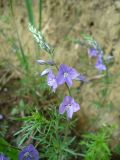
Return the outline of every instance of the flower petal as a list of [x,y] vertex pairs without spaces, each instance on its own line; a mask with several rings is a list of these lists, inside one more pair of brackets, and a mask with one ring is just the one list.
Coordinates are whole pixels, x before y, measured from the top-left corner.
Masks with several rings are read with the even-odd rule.
[[75,113],[76,112],[81,109],[80,108],[80,107],[78,103],[74,103],[73,109]]
[[43,76],[48,74],[51,70],[52,69],[48,68],[44,70],[43,70],[41,74],[39,75]]
[[0,160],[8,160],[8,158],[3,155],[5,154],[1,153],[0,154]]
[[103,64],[96,64],[96,68],[100,71],[106,70],[106,66]]
[[47,80],[47,84],[51,87],[52,87],[52,91],[55,92],[57,88],[57,83],[55,75],[51,72],[53,71],[50,71],[48,74]]
[[72,80],[69,76],[65,78],[65,81],[70,88],[72,85]]
[[94,48],[90,48],[89,47],[88,52],[89,57],[96,57],[98,54],[98,50]]
[[18,160],[22,160],[24,158],[24,154],[21,150],[21,152],[19,152],[18,156]]
[[64,84],[65,83],[65,79],[63,75],[62,74],[58,72],[58,74],[56,78],[58,85]]
[[79,76],[79,74],[74,68],[70,67],[69,72],[69,76],[72,78],[70,79],[74,79]]
[[67,109],[67,117],[71,119],[73,115],[73,111],[74,113],[73,108],[71,105],[71,107]]
[[66,108],[64,104],[65,103],[61,103],[59,107],[59,114],[63,114],[64,113]]
[[106,66],[103,64],[102,55],[99,55],[97,59],[95,67],[100,71],[106,70]]
[[37,60],[36,62],[41,65],[47,64],[46,63],[46,61],[42,60]]
[[71,99],[73,99],[69,96],[65,96],[63,102],[65,106],[66,106],[71,103]]
[[64,64],[61,64],[59,69],[59,73],[60,71],[63,75],[66,71],[67,73],[68,68],[69,67]]

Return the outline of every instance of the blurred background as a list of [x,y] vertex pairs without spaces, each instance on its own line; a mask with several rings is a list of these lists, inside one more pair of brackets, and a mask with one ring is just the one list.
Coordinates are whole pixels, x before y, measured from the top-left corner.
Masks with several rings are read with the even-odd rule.
[[[31,22],[37,29],[41,31],[48,42],[55,48],[55,58],[58,63],[64,63],[76,68],[80,72],[90,77],[97,74],[89,65],[89,60],[87,56],[87,48],[73,42],[73,40],[77,40],[81,39],[81,35],[84,34],[92,36],[100,45],[106,55],[112,55],[114,58],[114,63],[109,68],[110,78],[108,84],[103,80],[94,81],[83,86],[77,93],[78,100],[81,106],[81,110],[78,114],[79,120],[77,127],[82,132],[85,130],[96,130],[101,126],[107,124],[115,124],[117,128],[113,136],[111,144],[112,147],[120,142],[120,75],[120,4],[120,0],[42,0],[20,0],[18,1],[14,0],[10,1],[6,0],[0,0],[0,114],[4,115],[5,120],[13,115],[18,115],[18,108],[22,107],[19,113],[22,117],[26,112],[23,113],[24,103],[39,105],[43,105],[41,98],[41,94],[46,95],[45,85],[41,90],[41,83],[38,76],[40,69],[38,66],[36,70],[36,65],[35,63],[36,59],[46,59],[46,54],[42,53],[36,44],[31,34],[28,29],[28,23]],[[5,122],[6,127],[5,132],[8,131],[7,139],[10,140],[13,133],[20,124],[13,126],[13,122],[10,121],[9,124]],[[46,100],[44,106],[45,107],[49,104],[51,99],[52,102],[56,102],[56,97],[49,95]],[[24,77],[27,70],[32,80],[30,81]],[[34,72],[34,76],[30,74]],[[1,127],[4,125],[2,121]],[[36,86],[34,87],[35,82]]]

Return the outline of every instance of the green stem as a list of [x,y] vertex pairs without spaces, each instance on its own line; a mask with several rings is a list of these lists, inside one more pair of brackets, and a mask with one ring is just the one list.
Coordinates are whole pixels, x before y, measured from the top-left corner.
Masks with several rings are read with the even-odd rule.
[[[63,141],[65,143],[67,139],[68,132],[69,124],[67,119],[67,121],[65,131],[65,135]],[[58,160],[64,160],[64,156],[63,153],[59,153],[58,158]]]
[[[66,141],[68,135],[69,125],[69,121],[67,120],[65,131],[65,134],[63,142],[67,142]],[[58,160],[64,160],[64,155],[61,154],[61,152],[58,156]],[[67,89],[70,96],[72,97],[72,96],[69,86],[68,87],[67,83],[65,83]],[[55,61],[54,60],[54,52],[51,56],[51,60]],[[59,69],[56,63],[55,62],[55,66],[58,71]]]
[[107,65],[106,66],[106,77],[107,79],[109,75],[109,71]]
[[31,0],[25,0],[25,2],[28,14],[29,21],[34,27],[34,21],[33,8],[33,1]]
[[71,91],[68,85],[67,84],[67,83],[64,84],[66,85],[69,95],[72,97]]

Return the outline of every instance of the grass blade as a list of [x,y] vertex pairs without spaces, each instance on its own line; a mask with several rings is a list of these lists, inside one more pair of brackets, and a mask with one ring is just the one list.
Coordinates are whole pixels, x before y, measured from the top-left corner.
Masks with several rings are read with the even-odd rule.
[[33,7],[32,0],[25,0],[26,7],[28,14],[29,21],[34,27],[34,19],[33,10],[32,5]]

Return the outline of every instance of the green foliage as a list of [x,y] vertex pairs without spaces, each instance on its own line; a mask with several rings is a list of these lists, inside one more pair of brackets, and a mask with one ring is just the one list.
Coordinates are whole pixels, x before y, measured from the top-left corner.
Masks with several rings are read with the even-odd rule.
[[0,138],[0,152],[3,153],[12,160],[14,160],[18,159],[18,149],[12,146],[2,138]]
[[35,134],[41,132],[42,126],[42,125],[45,126],[42,124],[46,124],[44,123],[48,121],[40,114],[36,111],[37,112],[33,112],[31,116],[22,118],[18,118],[17,120],[22,120],[24,122],[22,127],[20,128],[22,129],[14,134],[17,135],[21,133],[24,133],[22,138],[21,139],[20,143],[19,141],[19,146],[23,144],[24,142],[28,140],[29,137],[33,138],[33,136],[37,135]]
[[84,135],[84,140],[80,142],[80,144],[85,150],[85,160],[109,160],[111,155],[110,148],[109,150],[108,143],[112,130],[114,129],[110,127],[103,127],[100,131],[96,133],[92,133]]
[[22,92],[19,94],[27,95],[31,94],[32,96],[34,94],[35,96],[36,90],[37,90],[41,88],[41,86],[44,86],[42,85],[46,86],[44,82],[42,81],[44,80],[39,79],[39,77],[35,79],[34,71],[33,74],[31,70],[30,73],[24,74],[24,75],[20,81],[21,83],[21,87],[19,91]]
[[113,152],[119,155],[120,155],[120,144],[117,144],[113,150]]
[[[1,121],[0,124],[0,137],[4,137],[6,135],[8,127],[8,125],[6,121]],[[1,123],[2,123],[2,124],[1,125]]]
[[23,121],[23,125],[20,131],[19,131],[14,135],[16,136],[20,134],[20,137],[22,137],[19,143],[19,146],[30,139],[34,140],[36,141],[36,145],[41,146],[42,144],[42,148],[40,149],[41,153],[41,157],[45,157],[50,160],[61,159],[67,159],[71,157],[72,156],[77,157],[79,154],[76,153],[74,149],[71,148],[71,146],[74,141],[75,144],[75,137],[71,137],[70,132],[70,127],[71,129],[74,125],[74,120],[73,122],[69,122],[67,129],[69,132],[67,138],[65,134],[66,126],[66,118],[63,116],[58,114],[56,108],[54,109],[49,109],[47,114],[46,112],[46,117],[41,113],[40,113],[37,111],[35,112],[30,116],[22,118],[18,118],[18,120],[22,120]]
[[43,77],[40,78],[38,74],[39,70],[39,66],[34,63],[34,66],[33,64],[31,65],[29,57],[27,57],[24,53],[24,56],[26,60],[25,61],[18,46],[16,44],[15,47],[15,52],[19,62],[19,66],[20,70],[18,71],[22,74],[22,78],[20,80],[21,87],[19,91],[20,95],[36,95],[36,91],[37,93],[38,91],[42,93],[42,91],[44,91],[49,88],[48,87],[45,81],[45,78]]
[[45,126],[46,130],[37,136],[36,137],[35,139],[42,145],[41,154],[42,157],[45,157],[50,160],[63,159],[68,159],[73,156],[77,156],[77,153],[75,151],[71,146],[74,141],[75,144],[75,137],[71,137],[69,132],[66,138],[66,136],[65,133],[67,129],[70,133],[70,128],[74,126],[74,120],[73,122],[69,122],[69,124],[66,124],[66,118],[63,116],[59,115],[55,108],[54,110],[50,110],[49,113],[50,119],[47,125]]
[[[49,94],[47,85],[44,77],[39,78],[39,76],[35,74],[38,73],[38,68],[34,67],[30,64],[29,59],[25,52],[23,47],[18,33],[18,29],[15,22],[14,11],[13,7],[12,0],[10,0],[11,13],[13,19],[14,29],[16,33],[16,38],[9,39],[15,47],[15,52],[19,61],[22,75],[23,75],[20,81],[21,82],[21,86],[18,92],[20,96],[27,96],[28,98],[33,100],[33,104],[30,105],[25,103],[24,98],[20,100],[18,104],[13,109],[11,113],[12,117],[23,112],[25,113],[22,115],[31,115],[21,118],[17,118],[15,119],[22,122],[22,126],[20,130],[14,134],[19,140],[18,146],[24,145],[25,142],[35,142],[35,144],[40,150],[40,154],[41,158],[45,158],[51,160],[67,160],[73,157],[78,159],[78,156],[84,156],[85,160],[109,160],[111,153],[108,144],[109,137],[111,133],[111,129],[107,128],[103,128],[103,129],[96,133],[90,134],[85,135],[83,140],[80,144],[86,155],[78,154],[77,151],[78,147],[77,145],[76,138],[72,133],[71,135],[71,130],[74,126],[75,122],[72,120],[68,122],[63,115],[58,114],[56,107],[53,106],[46,111],[40,113],[37,111],[33,112],[32,110],[35,105],[39,103],[38,97],[42,101],[49,101],[46,99],[46,95]],[[35,22],[33,10],[33,0],[24,0],[28,14],[28,18],[30,22],[29,29],[36,41],[39,45],[41,49],[49,54],[50,59],[52,59],[54,54],[54,50],[47,42],[40,31],[42,27],[42,5],[43,1],[41,0],[38,1],[39,13],[39,26],[38,31],[35,27]],[[99,101],[95,100],[94,104],[98,109],[104,104],[110,107],[113,106],[111,102],[105,104],[105,98],[109,95],[110,91],[108,89],[108,84],[111,84],[116,78],[118,75],[117,73],[116,76],[106,77],[100,81],[103,83],[103,87],[101,87],[100,93],[100,97]],[[7,143],[4,139],[0,138],[0,152],[3,152],[9,157],[13,160],[17,159],[18,150]],[[82,35],[84,41],[76,40],[72,40],[72,42],[89,47],[93,47],[101,51],[99,44],[91,37],[86,35]],[[85,54],[79,56],[81,60],[80,64],[82,65],[83,71],[87,72],[86,69],[90,67],[88,64],[88,60]],[[0,127],[0,136],[5,136],[7,129],[7,124],[3,123]],[[115,151],[120,154],[120,146],[118,145]],[[83,66],[86,60],[86,67]],[[44,91],[47,91],[45,96]],[[8,21],[7,19],[3,21]],[[34,100],[32,99],[34,96]]]
[[11,112],[12,117],[13,116],[17,115],[21,113],[21,114],[24,113],[22,114],[26,113],[24,114],[30,114],[33,108],[32,104],[30,107],[30,105],[25,103],[23,99],[21,99],[17,105],[13,107],[12,111]]
[[[13,0],[10,0],[10,9],[12,17],[14,28],[16,32],[16,34],[14,38],[10,41],[12,46],[14,46],[14,54],[15,52],[19,62],[19,68],[20,68],[19,72],[23,75],[21,79],[20,80],[20,88],[17,93],[20,97],[22,94],[22,97],[27,96],[29,100],[30,99],[33,99],[33,104],[35,105],[39,103],[38,98],[42,101],[44,99],[43,95],[44,91],[48,90],[48,87],[45,81],[45,78],[43,77],[40,78],[38,74],[39,70],[37,69],[40,67],[34,64],[34,67],[33,64],[31,65],[30,57],[27,56],[22,45],[20,37],[18,33],[18,29],[16,25],[14,13],[13,2]],[[34,25],[33,7],[32,6],[33,1],[25,0],[27,10],[30,23]],[[13,109],[12,114],[13,115],[20,113],[25,111],[25,115],[27,113],[25,108],[26,108],[27,105],[25,104],[21,105],[21,100],[20,103]],[[42,7],[42,1],[39,1],[39,9],[41,9],[41,11],[39,11],[40,17],[43,18],[41,17]],[[40,23],[42,23],[41,21],[40,19]]]

